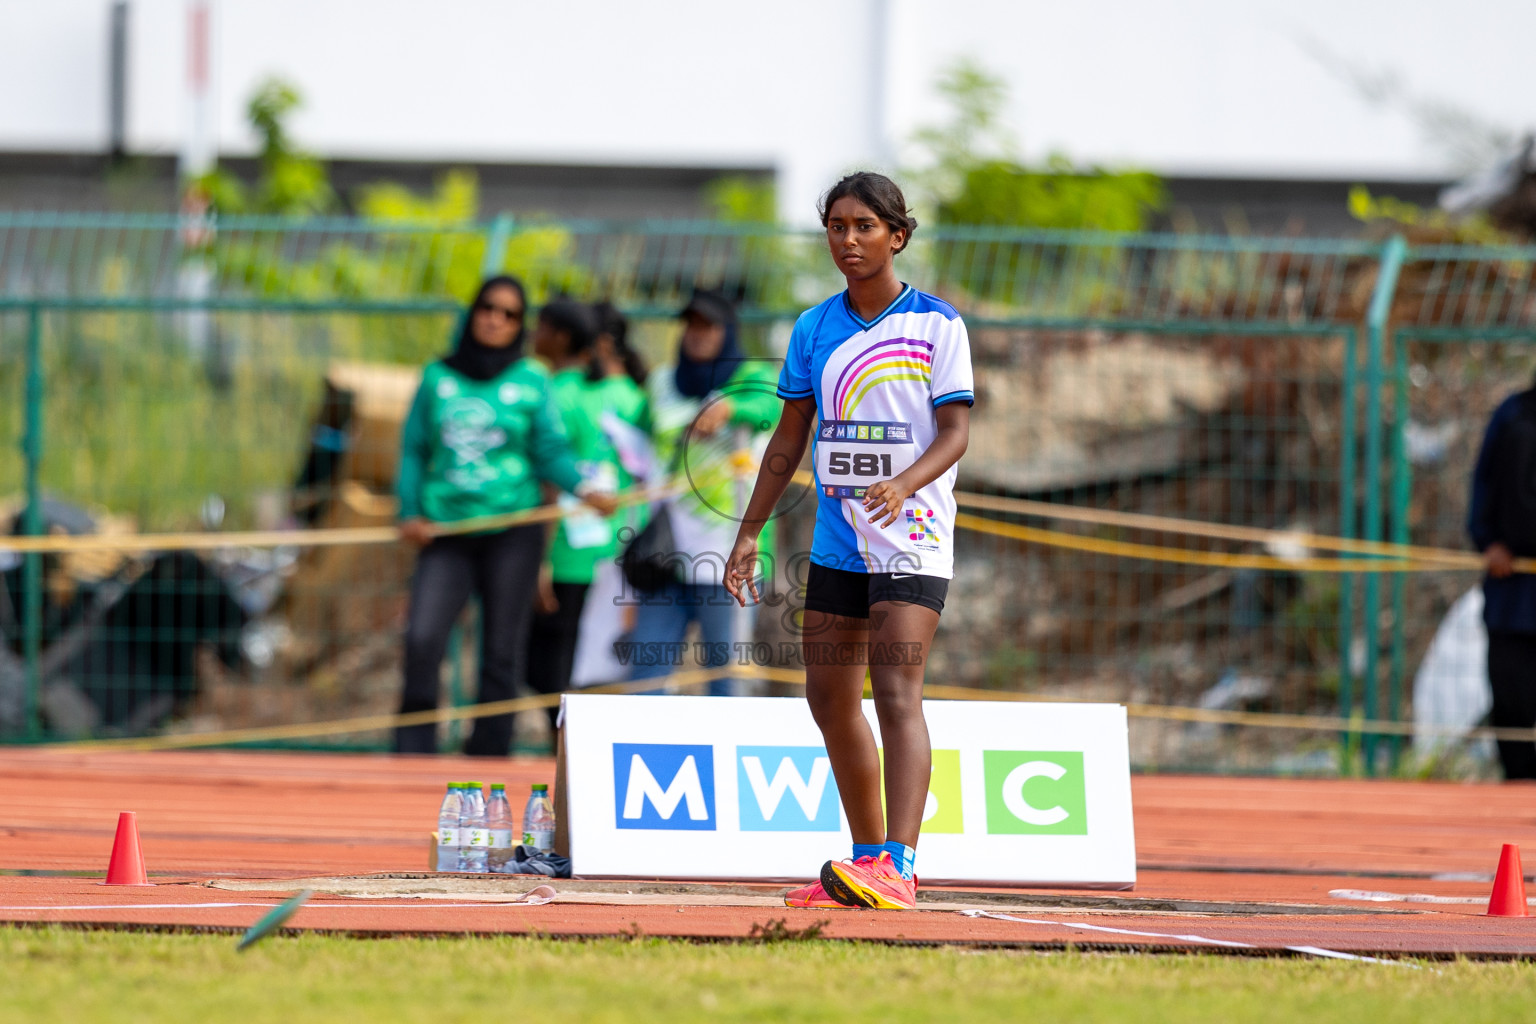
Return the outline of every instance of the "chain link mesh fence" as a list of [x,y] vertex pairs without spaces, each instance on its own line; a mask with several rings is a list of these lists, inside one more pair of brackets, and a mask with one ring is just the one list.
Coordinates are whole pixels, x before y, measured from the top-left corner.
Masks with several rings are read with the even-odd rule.
[[[740,300],[747,348],[769,358],[781,353],[794,314],[841,286],[817,234],[725,224],[548,222],[433,225],[37,215],[0,215],[0,503],[15,532],[128,533],[389,525],[398,430],[422,364],[445,351],[462,305],[490,271],[520,275],[534,304],[559,294],[614,301],[634,319],[634,335],[654,366],[672,358],[676,311],[695,284],[725,288]],[[961,490],[1208,522],[1463,548],[1466,475],[1492,404],[1530,379],[1535,251],[1306,240],[960,230],[921,233],[899,266],[906,280],[955,302],[970,324],[979,395]],[[0,614],[0,739],[31,740],[318,720],[393,709],[410,555],[392,545],[310,548],[279,545],[209,552],[0,554],[6,584]],[[1453,598],[1476,585],[1476,573],[1368,574],[1180,565],[966,531],[929,680],[986,689],[1217,709],[1407,717],[1413,673]],[[1133,733],[1133,758],[1145,767],[1320,771],[1340,768],[1338,734],[1146,722]],[[1306,547],[1160,535],[993,512],[986,515],[1098,541],[1134,540],[1172,549],[1304,559]],[[1407,748],[1395,740],[1348,742],[1345,767],[1385,768]],[[472,619],[456,642],[445,683],[464,701],[476,654]],[[784,551],[809,550],[809,502],[780,519]],[[793,638],[784,616],[758,616],[768,652]],[[374,745],[377,732],[336,742]]]

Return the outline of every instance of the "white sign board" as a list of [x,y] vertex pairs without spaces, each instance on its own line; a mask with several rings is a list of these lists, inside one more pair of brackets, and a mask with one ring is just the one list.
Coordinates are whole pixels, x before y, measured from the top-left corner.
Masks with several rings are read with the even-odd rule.
[[[565,804],[573,871],[580,876],[797,881],[813,880],[825,860],[849,857],[851,841],[819,730],[801,698],[735,698],[569,694],[563,700]],[[932,781],[918,853],[918,875],[931,882],[1131,888],[1136,878],[1126,715],[1121,705],[951,701],[924,702],[933,751]],[[864,712],[879,737],[873,703],[865,700]]]

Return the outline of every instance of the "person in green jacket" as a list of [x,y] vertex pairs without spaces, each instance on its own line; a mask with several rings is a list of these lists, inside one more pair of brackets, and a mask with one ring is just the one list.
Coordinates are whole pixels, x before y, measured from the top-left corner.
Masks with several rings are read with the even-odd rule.
[[[679,316],[685,322],[676,365],[652,372],[648,384],[656,460],[681,491],[666,502],[681,578],[657,591],[638,595],[636,622],[627,651],[631,679],[659,678],[688,665],[682,646],[690,621],[699,623],[707,668],[724,667],[738,653],[735,644],[750,641],[751,609],[740,609],[723,585],[723,573],[750,490],[750,475],[778,415],[776,364],[744,355],[738,342],[735,308],[719,291],[696,290]],[[728,672],[709,684],[710,695],[729,695],[734,691]],[[773,554],[767,533],[760,548],[761,563],[771,573]]]
[[[480,597],[482,632],[478,701],[484,703],[513,698],[521,671],[543,549],[544,527],[533,524],[480,533],[442,535],[433,527],[475,517],[511,513],[540,505],[542,480],[576,495],[606,516],[615,510],[613,495],[583,482],[553,402],[548,374],[536,362],[521,359],[525,293],[517,279],[503,276],[485,281],[465,319],[453,353],[427,366],[404,427],[397,482],[401,538],[421,548],[412,582],[405,645],[402,713],[434,709],[438,703],[440,670],[451,629],[472,593]],[[478,718],[464,748],[467,755],[504,756],[510,751],[512,722],[510,714]],[[438,733],[434,724],[397,727],[393,748],[400,753],[436,753]]]
[[[592,486],[608,491],[629,489],[637,479],[620,455],[614,435],[628,428],[641,438],[649,434],[649,417],[645,391],[627,374],[624,339],[627,324],[612,306],[591,307],[563,298],[543,307],[533,339],[534,356],[552,371],[552,393],[582,475]],[[633,507],[608,520],[573,506],[565,519],[553,526],[528,648],[526,681],[539,693],[559,693],[569,689],[588,598],[599,570],[617,571],[618,527],[634,528]],[[551,724],[555,724],[559,709],[550,708]]]

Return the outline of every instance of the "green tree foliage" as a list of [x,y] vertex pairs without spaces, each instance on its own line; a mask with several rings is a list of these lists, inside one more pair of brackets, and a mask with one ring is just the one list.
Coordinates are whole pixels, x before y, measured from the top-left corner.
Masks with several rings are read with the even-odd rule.
[[1517,244],[1520,239],[1495,227],[1485,214],[1454,219],[1443,210],[1423,208],[1414,203],[1389,196],[1374,196],[1365,185],[1356,185],[1350,189],[1347,202],[1351,215],[1362,223],[1393,232],[1406,232],[1414,241],[1424,242],[1491,245]]
[[[208,248],[221,284],[272,297],[371,300],[441,297],[464,301],[472,296],[486,268],[518,274],[528,282],[532,302],[559,291],[578,293],[588,284],[584,270],[573,261],[574,240],[566,228],[533,224],[505,235],[501,256],[488,258],[486,235],[476,222],[479,215],[478,180],[470,170],[453,170],[442,175],[427,195],[393,182],[378,182],[359,188],[353,197],[356,213],[374,229],[361,236],[314,234],[314,246],[279,245],[256,231],[213,231]],[[303,103],[296,86],[273,77],[260,85],[247,104],[247,118],[261,140],[258,179],[250,186],[223,167],[191,184],[206,195],[214,212],[225,216],[270,215],[300,220],[338,211],[342,206],[323,162],[297,148],[287,124]]]
[[706,183],[703,192],[705,205],[716,220],[734,224],[772,225],[777,223],[777,192],[773,179],[738,175],[726,175]]
[[1077,171],[1063,156],[1052,156],[1044,169],[1032,170],[1002,159],[974,165],[963,175],[960,193],[937,209],[940,222],[948,224],[1096,230],[1133,232],[1145,230],[1152,215],[1167,203],[1161,179],[1148,172]]
[[927,154],[927,165],[908,174],[917,184],[922,203],[940,208],[964,194],[968,174],[979,164],[995,161],[1016,164],[1016,141],[1001,121],[1000,112],[1007,99],[1007,83],[972,59],[960,58],[941,71],[934,86],[950,109],[950,116],[940,124],[924,126],[913,134],[913,143]]
[[274,76],[260,84],[247,105],[247,119],[262,141],[258,159],[260,175],[252,189],[226,169],[218,168],[194,182],[191,187],[203,191],[216,211],[229,214],[262,214],[282,216],[308,216],[333,212],[340,206],[323,162],[297,148],[286,128],[288,116],[302,105],[302,98],[296,87]]
[[[1162,181],[1149,172],[1078,168],[1063,155],[1051,155],[1042,166],[1028,166],[1018,155],[1018,144],[1000,116],[1008,95],[1005,80],[971,60],[960,60],[943,70],[936,87],[951,112],[942,123],[919,130],[913,140],[926,153],[925,165],[905,175],[915,183],[920,217],[943,227],[1029,228],[1131,232],[1145,230],[1154,214],[1167,203]],[[1069,274],[1056,251],[961,231],[930,237],[929,250],[939,285],[999,310],[1036,302],[1045,294],[1061,310],[1111,303],[1125,254],[1114,240],[1079,251]]]
[[914,175],[941,225],[1141,231],[1168,200],[1161,179],[1149,172],[1078,168],[1064,155],[1052,154],[1042,167],[1027,167],[1016,155],[1018,146],[1000,118],[1008,93],[1004,80],[971,60],[960,60],[943,71],[936,86],[952,111],[946,122],[919,130],[913,140],[929,154],[928,166]]
[[478,214],[478,183],[476,175],[471,171],[460,169],[448,171],[438,179],[432,192],[423,196],[398,183],[380,182],[364,186],[358,192],[355,203],[358,215],[367,220],[423,224],[469,224],[474,222]]
[[778,197],[773,179],[730,174],[705,184],[703,199],[715,222],[723,227],[711,237],[695,283],[723,288],[744,302],[762,308],[787,308],[795,304],[794,283],[807,267],[807,250],[801,241],[786,234],[778,226]]

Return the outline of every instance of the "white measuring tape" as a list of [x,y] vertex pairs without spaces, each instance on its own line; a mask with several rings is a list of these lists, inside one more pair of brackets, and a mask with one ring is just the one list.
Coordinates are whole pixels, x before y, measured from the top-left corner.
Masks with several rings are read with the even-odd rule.
[[[970,917],[980,917],[1036,925],[1131,936],[1166,939],[1225,948],[1258,950],[1267,948],[1240,941],[1215,939],[1193,934],[1161,933],[1071,922],[1021,918],[1011,915],[979,910],[962,910],[957,913]],[[1354,954],[1307,945],[1285,945],[1284,950],[1315,956],[1372,963],[1392,964],[1417,967],[1400,961]]]

